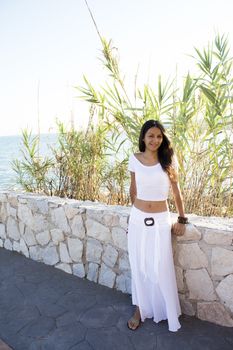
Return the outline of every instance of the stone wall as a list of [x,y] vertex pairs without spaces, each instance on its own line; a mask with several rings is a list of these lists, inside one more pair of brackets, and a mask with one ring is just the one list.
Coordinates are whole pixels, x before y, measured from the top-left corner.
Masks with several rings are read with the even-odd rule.
[[[60,198],[10,192],[0,192],[0,247],[22,253],[27,257],[53,266],[75,275],[130,294],[131,280],[127,249],[127,237],[126,233],[130,208],[119,206],[109,206],[88,201],[65,200]],[[194,215],[188,215],[192,224],[187,225],[185,236],[172,238],[175,266],[180,300],[183,314],[196,315],[198,318],[226,326],[233,327],[233,219],[199,217]],[[174,221],[177,215],[171,214]]]

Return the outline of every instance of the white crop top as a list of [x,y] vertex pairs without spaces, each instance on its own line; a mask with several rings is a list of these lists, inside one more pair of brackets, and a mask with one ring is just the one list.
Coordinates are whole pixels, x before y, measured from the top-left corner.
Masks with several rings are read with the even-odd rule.
[[[144,165],[138,160],[134,154],[131,154],[129,158],[128,170],[135,173],[136,186],[137,192],[137,198],[142,200],[155,201],[159,201],[166,200],[168,197],[170,185],[170,180],[167,173],[163,169],[160,163],[150,166]],[[177,161],[174,156],[172,164],[177,172],[178,168]]]

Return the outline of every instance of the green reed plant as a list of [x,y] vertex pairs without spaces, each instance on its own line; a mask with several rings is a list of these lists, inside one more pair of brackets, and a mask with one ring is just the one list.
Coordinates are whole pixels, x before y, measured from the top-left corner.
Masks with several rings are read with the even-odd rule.
[[[118,59],[111,42],[102,39],[103,53],[102,61],[108,72],[108,82],[103,89],[95,89],[85,77],[85,86],[81,88],[82,98],[101,108],[104,122],[109,126],[113,133],[124,134],[126,139],[132,143],[132,149],[137,150],[138,133],[143,122],[152,118],[161,120],[166,127],[171,138],[180,164],[180,181],[185,200],[186,211],[204,215],[232,215],[232,180],[233,176],[232,155],[233,146],[232,113],[232,59],[229,55],[229,49],[226,36],[217,35],[213,43],[202,50],[195,49],[196,54],[195,59],[199,68],[199,75],[194,77],[189,74],[185,77],[183,86],[178,89],[173,81],[165,81],[159,76],[156,88],[146,85],[140,89],[136,87],[134,92],[135,100],[131,101],[126,91],[124,80],[121,76]],[[175,206],[172,199],[171,206]]]
[[58,139],[56,147],[51,147],[52,155],[50,158],[46,157],[39,157],[37,152],[39,143],[39,136],[34,136],[25,129],[22,135],[23,140],[21,150],[23,156],[22,159],[15,159],[12,164],[13,168],[17,175],[17,181],[25,191],[32,192],[43,193],[47,195],[55,195],[63,197],[74,198],[82,200],[98,200],[106,166],[106,162],[104,154],[105,146],[104,136],[106,128],[99,123],[96,127],[92,122],[93,115],[91,115],[87,130],[83,130],[77,131],[72,128],[68,130],[62,122],[57,122],[58,130]]
[[103,192],[105,195],[102,199],[109,204],[117,204],[122,205],[129,204],[130,200],[128,188],[128,172],[127,168],[128,162],[127,163],[128,156],[126,151],[122,151],[122,147],[125,143],[126,140],[121,138],[121,134],[114,132],[110,131],[106,140],[106,153],[108,164],[105,174],[103,178]]
[[17,175],[17,183],[25,190],[29,192],[35,192],[44,193],[47,195],[51,195],[50,188],[50,182],[49,173],[50,169],[54,166],[54,162],[52,158],[48,157],[43,158],[39,156],[37,150],[38,150],[39,138],[38,136],[32,136],[32,133],[26,130],[22,130],[22,143],[21,147],[22,159],[17,159],[13,160],[12,165],[13,169]]
[[202,112],[204,127],[201,141],[202,145],[202,154],[206,154],[204,163],[208,181],[205,186],[205,191],[203,192],[208,204],[205,209],[211,214],[217,212],[223,214],[227,213],[230,215],[233,209],[233,186],[232,182],[233,176],[233,111],[232,106],[233,94],[232,59],[229,55],[230,50],[226,36],[217,35],[213,43],[201,51],[196,48],[197,60],[201,75],[198,80],[198,86],[202,100]]
[[39,136],[33,136],[27,130],[23,131],[23,141],[21,151],[24,157],[20,160],[16,158],[13,162],[13,168],[17,174],[18,182],[25,191],[31,192],[42,193],[48,195],[56,195],[62,197],[73,198],[81,200],[104,201],[110,204],[124,204],[129,202],[129,196],[126,190],[127,180],[127,165],[126,161],[118,159],[115,155],[124,141],[119,141],[113,133],[109,133],[109,127],[105,125],[101,122],[101,112],[97,117],[98,121],[97,126],[93,121],[96,107],[92,106],[90,110],[90,117],[87,129],[78,131],[73,128],[66,128],[64,124],[58,121],[57,124],[58,129],[57,144],[55,147],[51,147],[52,156],[43,158],[38,156]]
[[58,194],[64,197],[80,199],[81,200],[99,200],[100,192],[100,188],[102,185],[102,179],[106,166],[106,161],[104,153],[105,147],[104,142],[104,137],[105,129],[100,124],[94,128],[94,124],[90,121],[86,131],[66,130],[63,124],[59,122],[59,132],[58,139],[59,147],[53,150],[56,161],[55,173],[59,183]]

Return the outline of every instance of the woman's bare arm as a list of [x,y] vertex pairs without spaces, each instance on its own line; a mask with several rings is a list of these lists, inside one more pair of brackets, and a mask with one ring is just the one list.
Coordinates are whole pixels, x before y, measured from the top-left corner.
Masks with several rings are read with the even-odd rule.
[[183,217],[185,216],[184,209],[183,199],[180,188],[179,183],[178,181],[174,182],[171,182],[171,185],[174,198],[177,211],[180,214],[178,215]]
[[132,205],[133,204],[137,194],[136,187],[135,174],[134,172],[130,172],[131,176],[130,191],[130,196]]
[[[178,215],[184,217],[185,215],[184,210],[183,197],[182,197],[180,188],[178,180],[174,182],[171,182],[172,190],[174,198],[177,211],[180,214]],[[182,235],[185,233],[185,225],[177,222],[173,224],[172,228],[172,232],[177,236]]]

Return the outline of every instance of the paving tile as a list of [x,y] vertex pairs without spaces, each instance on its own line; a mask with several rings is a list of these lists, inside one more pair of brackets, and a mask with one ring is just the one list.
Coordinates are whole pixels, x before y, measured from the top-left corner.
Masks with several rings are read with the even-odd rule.
[[[179,334],[179,332],[169,332],[169,334],[161,334],[157,336],[157,345],[156,350],[164,349],[165,350],[194,350],[190,343],[192,339],[192,337],[196,337],[194,335],[188,334]],[[199,348],[195,348],[195,350],[199,350]]]
[[80,322],[85,326],[88,328],[99,328],[115,326],[119,318],[119,314],[110,306],[96,306],[92,308],[91,308],[84,313],[83,314],[80,318]]
[[[13,350],[29,350],[29,349],[31,345],[34,341],[33,339],[27,337],[21,336],[18,333],[17,337],[10,337],[7,343],[11,345]],[[35,350],[39,350],[39,348],[38,348]]]
[[130,296],[75,276],[68,274],[58,269],[30,260],[17,253],[0,248],[0,337],[14,350],[133,350],[233,350],[233,328],[223,327],[185,315],[180,316],[181,329],[174,333],[168,331],[167,321],[162,321],[157,324],[150,319],[145,320],[136,332],[127,329],[127,321],[132,315],[134,311]]
[[94,348],[90,346],[88,342],[84,341],[82,342],[77,344],[70,348],[70,350],[94,350]]
[[72,324],[77,322],[78,320],[78,318],[76,314],[72,312],[68,311],[69,312],[66,312],[62,315],[56,318],[56,323],[57,327],[67,326],[68,325],[72,325]]
[[91,346],[96,350],[134,350],[134,347],[129,338],[125,333],[121,332],[114,327],[107,327],[109,328],[95,329],[88,329],[86,337],[86,339]]
[[57,301],[57,304],[62,306],[68,310],[74,312],[77,316],[81,317],[82,313],[86,311],[88,309],[96,305],[96,300],[95,295],[89,295],[83,294],[76,292],[71,292],[69,293],[68,293],[62,297]]
[[219,336],[212,335],[212,337],[200,335],[197,335],[191,338],[190,344],[192,348],[192,349],[205,350],[232,350],[232,345],[231,345],[224,339],[223,339]]
[[224,338],[228,344],[230,344],[233,350],[233,337],[231,336],[227,336],[225,337]]
[[42,316],[41,316],[36,319],[35,319],[28,324],[19,331],[20,335],[29,336],[27,337],[35,338],[39,337],[39,338],[47,336],[51,331],[55,329],[55,321],[53,318]]
[[75,345],[78,344],[83,341],[85,337],[86,331],[85,327],[79,323],[77,321],[77,323],[70,326],[70,325],[58,328],[49,335],[43,339],[38,340],[32,343],[28,350],[68,350]]
[[63,307],[57,304],[51,303],[45,303],[37,305],[37,307],[41,315],[49,317],[57,318],[57,317],[62,315],[66,312],[66,308]]

